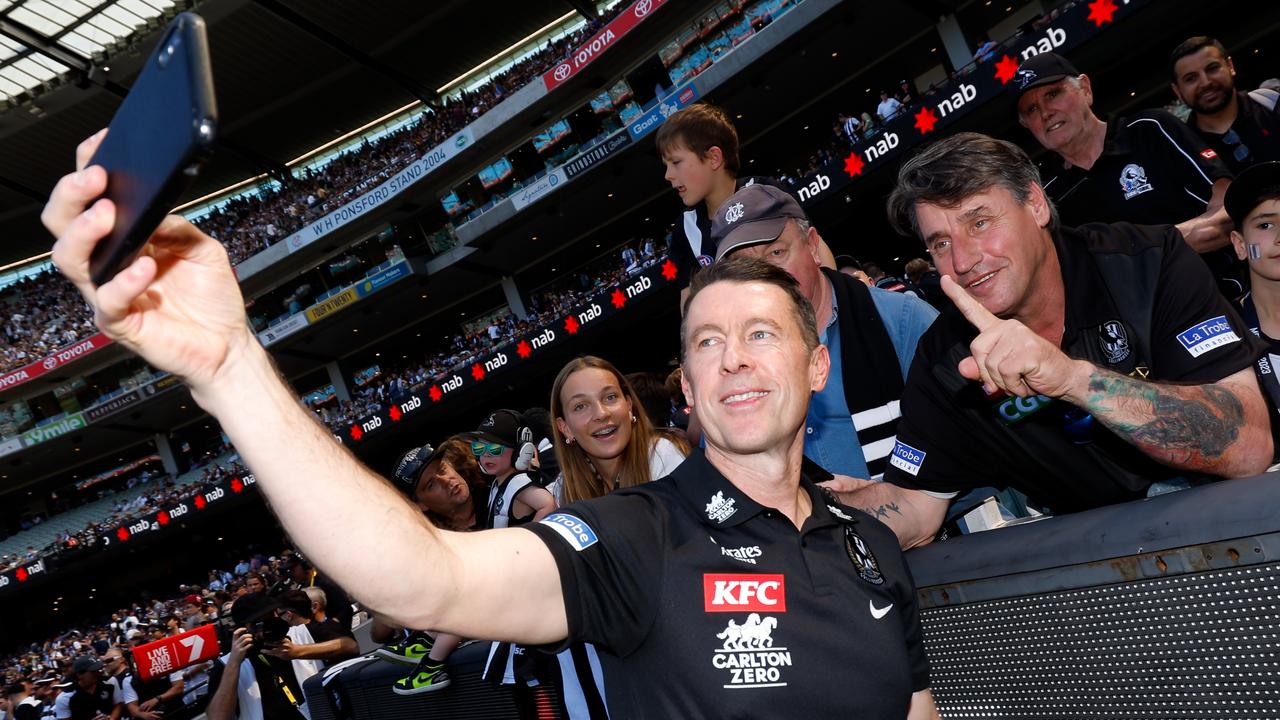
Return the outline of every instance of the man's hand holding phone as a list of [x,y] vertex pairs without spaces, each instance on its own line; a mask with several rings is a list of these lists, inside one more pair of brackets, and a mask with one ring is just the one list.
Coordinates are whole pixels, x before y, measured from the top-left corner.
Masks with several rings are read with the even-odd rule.
[[81,143],[76,150],[76,172],[61,178],[41,216],[45,226],[57,239],[52,253],[53,262],[79,289],[95,313],[96,322],[103,332],[158,368],[183,377],[196,393],[210,386],[242,353],[261,350],[247,323],[242,295],[223,246],[181,217],[168,216],[152,236],[140,255],[111,281],[96,287],[90,279],[89,259],[95,245],[112,231],[116,211],[111,201],[102,197],[108,178],[102,167],[84,167],[106,135],[104,130]]

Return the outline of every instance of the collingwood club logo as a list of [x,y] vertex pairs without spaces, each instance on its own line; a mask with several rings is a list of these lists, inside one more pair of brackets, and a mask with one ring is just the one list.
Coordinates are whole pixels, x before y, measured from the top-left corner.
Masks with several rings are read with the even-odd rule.
[[738,511],[735,505],[735,499],[731,498],[726,499],[723,494],[723,491],[718,491],[710,500],[706,506],[705,511],[709,519],[718,523],[722,523]]
[[1015,80],[1018,86],[1019,90],[1025,89],[1030,83],[1035,81],[1038,76],[1034,70],[1028,69],[1019,69],[1015,75]]
[[775,647],[772,634],[780,622],[773,616],[763,616],[753,611],[741,625],[734,619],[729,620],[725,629],[716,635],[716,639],[723,641],[721,647],[714,651],[712,662],[713,668],[729,671],[728,681],[722,685],[726,689],[784,687],[788,684],[782,680],[782,669],[793,665],[790,651],[785,647]]
[[1102,349],[1107,358],[1109,364],[1117,364],[1128,358],[1131,353],[1130,345],[1124,325],[1119,320],[1111,320],[1102,324],[1099,329],[1099,341]]
[[877,561],[869,548],[858,534],[854,532],[852,527],[846,526],[845,530],[846,538],[846,552],[862,580],[874,585],[881,585],[885,582],[883,576],[879,570]]
[[745,211],[743,203],[739,202],[736,202],[727,209],[724,216],[724,219],[727,224],[732,224],[740,220],[744,217]]
[[1127,200],[1153,189],[1147,178],[1144,167],[1131,163],[1123,168],[1118,181],[1125,193],[1124,197]]

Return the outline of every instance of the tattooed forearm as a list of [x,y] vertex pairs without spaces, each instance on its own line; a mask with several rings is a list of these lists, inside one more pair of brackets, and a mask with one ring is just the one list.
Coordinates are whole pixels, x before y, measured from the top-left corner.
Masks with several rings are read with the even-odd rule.
[[859,509],[868,514],[879,519],[884,520],[888,518],[890,512],[894,513],[899,516],[904,515],[896,502],[888,502],[875,507],[860,507]]
[[1090,376],[1085,407],[1111,430],[1157,460],[1183,469],[1212,471],[1236,443],[1245,420],[1245,409],[1239,398],[1229,389],[1215,385],[1187,386],[1166,385],[1139,380],[1099,369]]

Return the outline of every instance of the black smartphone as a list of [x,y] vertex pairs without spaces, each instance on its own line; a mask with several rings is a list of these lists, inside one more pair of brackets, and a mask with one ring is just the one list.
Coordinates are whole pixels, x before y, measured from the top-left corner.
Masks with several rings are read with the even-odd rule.
[[185,11],[173,19],[109,125],[108,133],[89,164],[102,166],[109,172],[105,196],[116,204],[115,224],[110,234],[95,246],[90,259],[90,278],[96,286],[107,282],[133,261],[166,214],[171,210],[210,155],[217,128],[217,115],[204,19]]

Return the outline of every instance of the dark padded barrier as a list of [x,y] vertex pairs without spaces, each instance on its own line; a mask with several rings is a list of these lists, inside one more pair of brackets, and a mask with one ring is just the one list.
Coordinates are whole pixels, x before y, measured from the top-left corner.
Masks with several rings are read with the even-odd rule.
[[[480,678],[491,645],[487,642],[477,642],[459,648],[450,655],[447,667],[452,683],[442,690],[403,697],[392,692],[393,683],[410,672],[413,668],[376,659],[342,670],[331,683],[340,683],[354,718],[361,720],[402,720],[406,718],[443,718],[463,720],[508,720],[518,718],[520,714],[509,686],[497,687]],[[338,720],[334,711],[321,684],[321,675],[316,675],[303,685],[312,720]],[[539,688],[539,718],[557,718],[553,708],[558,706],[558,687],[546,683]]]
[[1146,718],[1150,720],[1280,718],[1280,475],[1211,484],[1144,500],[954,539],[907,553],[919,593],[926,648],[933,666],[933,689],[944,718]]

